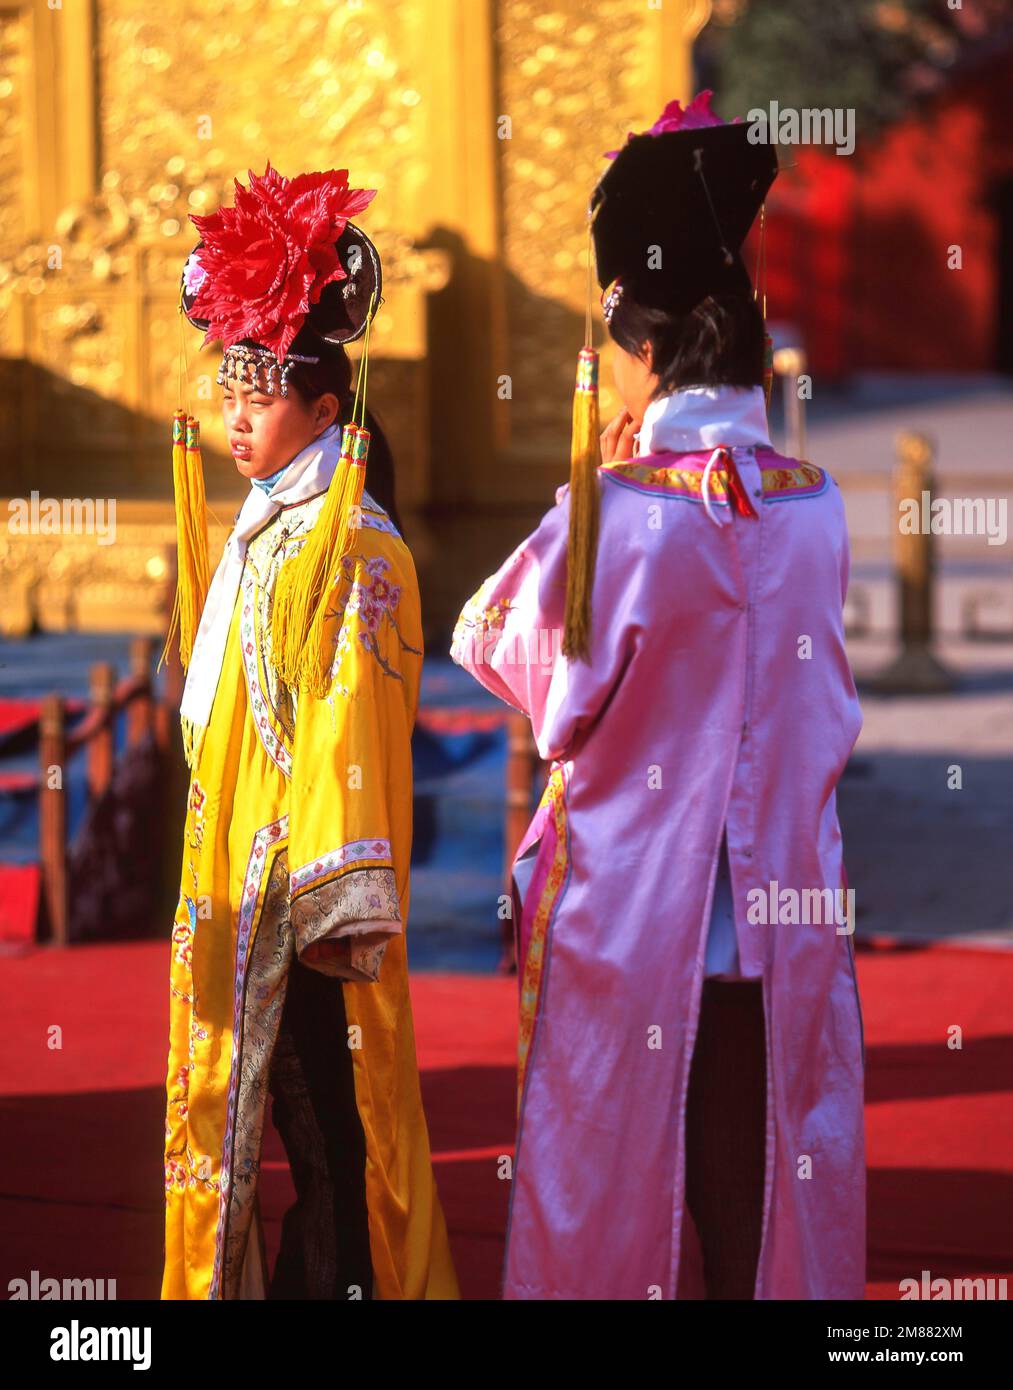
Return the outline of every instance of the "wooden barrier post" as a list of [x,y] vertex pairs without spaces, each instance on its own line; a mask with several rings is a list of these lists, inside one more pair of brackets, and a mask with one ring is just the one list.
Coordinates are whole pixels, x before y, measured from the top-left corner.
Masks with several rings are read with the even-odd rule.
[[[905,431],[897,437],[897,464],[894,476],[894,551],[898,593],[900,654],[874,681],[875,688],[885,693],[941,693],[954,689],[955,677],[933,656],[934,537],[925,521],[928,511],[922,501],[933,492],[934,479],[932,442],[925,435]],[[918,527],[901,525],[902,516],[910,514],[912,501],[916,503],[915,513],[923,522]]]
[[110,663],[96,663],[90,669],[90,696],[95,709],[103,711],[105,718],[87,743],[87,774],[89,797],[94,801],[105,792],[111,782],[113,767],[115,726],[114,716],[115,671]]
[[154,723],[154,706],[151,675],[152,642],[148,637],[141,636],[133,639],[130,646],[130,676],[142,684],[142,692],[129,702],[127,709],[127,744],[132,747],[141,742],[151,733]]
[[[525,715],[515,711],[507,715],[506,808],[504,881],[506,892],[510,894],[513,858],[531,819],[531,804],[535,757],[535,751],[529,720]],[[508,918],[503,921],[502,942],[504,951],[498,969],[509,974],[517,967],[515,944],[515,924]]]
[[[177,637],[164,657],[164,698],[156,703],[156,737],[160,747],[172,759],[179,753],[178,761],[184,766],[179,727],[179,711],[185,682]],[[177,575],[177,552],[175,544],[164,548],[165,572],[166,576],[161,607],[167,631],[171,620]],[[179,783],[178,770],[170,775]]]
[[[188,792],[191,772],[185,760],[180,725],[180,708],[185,682],[177,635],[165,656],[162,693],[156,708],[156,738],[163,755],[164,773],[160,804],[162,841],[164,846],[160,890],[166,921],[171,922],[179,891],[179,848],[184,836]],[[167,633],[171,619],[177,582],[177,550],[175,544],[164,547],[165,585],[163,592],[162,611]]]
[[66,796],[64,783],[67,772],[67,758],[64,703],[60,694],[50,694],[41,701],[39,736],[40,791],[39,813],[39,850],[43,900],[55,945],[64,946],[68,941],[68,914],[66,848]]

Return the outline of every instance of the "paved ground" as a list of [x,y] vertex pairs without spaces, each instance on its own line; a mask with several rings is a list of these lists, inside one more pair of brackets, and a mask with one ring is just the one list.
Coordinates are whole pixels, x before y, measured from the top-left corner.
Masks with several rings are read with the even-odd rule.
[[[849,880],[856,891],[857,933],[875,931],[891,935],[971,938],[1013,949],[1013,644],[942,643],[937,653],[961,678],[957,692],[944,696],[884,696],[871,693],[864,681],[887,665],[893,650],[887,641],[852,641],[851,657],[860,689],[865,725],[838,795]],[[961,789],[950,789],[951,768],[960,768]]]
[[839,477],[850,472],[892,468],[895,435],[901,431],[913,429],[929,434],[935,441],[938,466],[947,472],[991,473],[1010,469],[1013,456],[1013,380],[998,375],[978,374],[963,375],[884,373],[858,374],[846,384],[831,386],[815,382],[813,401],[807,405],[809,457]]
[[[937,537],[936,631],[940,634],[938,653],[960,676],[960,686],[951,696],[877,696],[864,682],[890,662],[898,617],[892,557],[895,521],[891,488],[898,433],[917,429],[934,440],[936,465],[947,495],[1006,497],[1013,527],[1013,380],[989,375],[922,376],[878,372],[833,387],[816,381],[814,400],[808,406],[804,456],[829,469],[844,491],[852,542],[852,578],[848,619],[868,634],[848,644],[861,691],[865,725],[839,794],[849,880],[856,891],[857,930],[909,937],[962,937],[1010,947],[1013,941],[1013,643],[1013,542],[990,546],[984,537]],[[1007,635],[1007,641],[975,642],[963,640],[972,614],[978,627]],[[776,447],[787,447],[776,409],[771,433]],[[949,768],[960,767],[962,788],[948,788]]]

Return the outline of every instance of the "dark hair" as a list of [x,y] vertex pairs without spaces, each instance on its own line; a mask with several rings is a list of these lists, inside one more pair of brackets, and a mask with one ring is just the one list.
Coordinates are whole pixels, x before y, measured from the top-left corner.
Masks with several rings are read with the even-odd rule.
[[690,313],[679,314],[643,305],[624,292],[617,303],[607,327],[614,341],[628,353],[638,356],[644,340],[652,343],[653,369],[659,380],[658,396],[685,387],[729,386],[748,387],[763,385],[764,347],[764,322],[758,305],[749,293],[728,291],[704,298]]
[[[310,343],[304,335],[308,331],[303,329],[290,346],[293,352],[319,356],[319,363],[297,363],[288,370],[287,382],[308,405],[327,392],[335,393],[339,402],[337,421],[342,426],[351,421],[354,402],[351,362],[343,346],[315,337]],[[396,527],[403,535],[403,527],[397,510],[395,498],[395,470],[393,456],[386,435],[373,411],[367,406],[365,412],[365,425],[371,436],[366,469],[365,488],[388,514]]]

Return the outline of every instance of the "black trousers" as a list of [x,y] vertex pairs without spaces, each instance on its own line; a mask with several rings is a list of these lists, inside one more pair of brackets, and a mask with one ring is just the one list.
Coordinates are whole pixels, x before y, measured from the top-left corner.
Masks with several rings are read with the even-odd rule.
[[762,980],[726,981],[705,977],[699,1025],[691,1067],[686,1120],[686,1199],[701,1242],[707,1299],[752,1300],[760,1249],[765,1168],[766,1092],[765,1033]]
[[298,1198],[283,1219],[281,1247],[267,1294],[270,1299],[371,1299],[373,1282],[365,1189],[365,1142],[355,1098],[352,1055],[349,1049],[342,983],[294,960],[290,968],[283,1012],[269,1073],[273,1123],[283,1140]]

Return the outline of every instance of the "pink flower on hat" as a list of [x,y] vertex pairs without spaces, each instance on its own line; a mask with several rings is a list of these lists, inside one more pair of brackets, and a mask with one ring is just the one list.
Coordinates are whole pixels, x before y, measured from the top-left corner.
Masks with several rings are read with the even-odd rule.
[[183,276],[183,281],[186,292],[191,295],[196,294],[207,275],[200,262],[195,250],[190,254],[184,267]]
[[[685,109],[678,98],[669,102],[651,128],[640,134],[655,135],[682,130],[704,128],[729,124],[720,119],[711,109],[710,104],[714,92],[710,89],[704,89],[694,97]],[[620,151],[616,150],[606,153],[605,157],[614,158]],[[632,139],[635,133],[629,132],[626,140]],[[736,118],[731,124],[739,123],[742,118]]]

